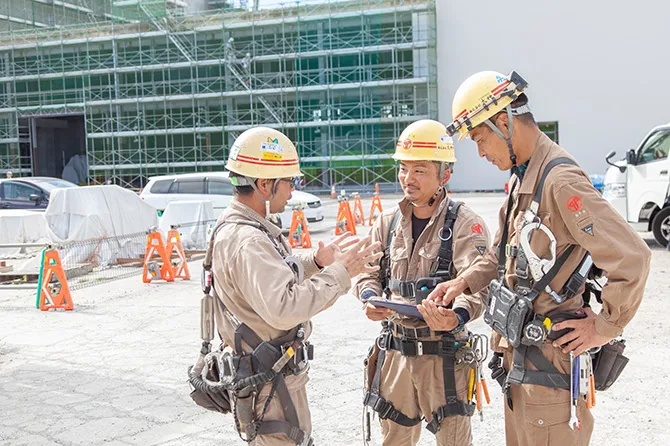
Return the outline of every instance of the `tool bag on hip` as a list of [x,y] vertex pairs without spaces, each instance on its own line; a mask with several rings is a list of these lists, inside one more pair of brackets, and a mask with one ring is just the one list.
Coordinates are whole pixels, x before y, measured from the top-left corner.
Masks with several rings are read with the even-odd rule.
[[607,390],[618,378],[629,361],[627,357],[623,356],[623,352],[625,348],[625,340],[622,339],[618,340],[614,340],[604,346],[596,353],[592,355],[593,359],[593,372],[595,383],[595,389],[599,391]]
[[[189,377],[189,381],[193,388],[190,394],[191,399],[199,406],[205,409],[225,414],[230,413],[232,409],[230,396],[227,389],[221,387],[208,385],[205,381],[196,377]],[[211,381],[217,380],[220,375],[215,361],[207,369],[205,373],[207,379]]]

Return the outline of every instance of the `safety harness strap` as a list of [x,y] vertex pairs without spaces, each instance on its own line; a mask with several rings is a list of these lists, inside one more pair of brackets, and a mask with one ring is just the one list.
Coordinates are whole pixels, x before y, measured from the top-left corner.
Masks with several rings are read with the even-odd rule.
[[258,435],[285,434],[291,441],[293,441],[299,446],[313,446],[314,444],[313,439],[303,431],[297,428],[288,422],[279,420],[265,420],[255,432]]
[[475,405],[466,403],[458,399],[456,388],[455,373],[455,356],[456,350],[455,338],[451,335],[443,335],[441,340],[442,350],[439,355],[442,357],[443,365],[444,392],[446,397],[446,404],[433,413],[431,422],[428,423],[427,429],[434,434],[440,430],[440,425],[445,418],[458,415],[463,416],[470,416],[474,413]]
[[[513,366],[507,376],[506,386],[512,385],[528,384],[539,385],[547,387],[566,389],[570,389],[570,375],[560,373],[556,367],[549,361],[546,358],[538,347],[522,345],[514,349],[513,356]],[[538,370],[526,370],[526,360],[527,360]]]
[[509,219],[514,198],[513,192],[514,192],[518,183],[517,179],[513,184],[509,192],[507,206],[505,216],[505,225],[504,225],[500,243],[497,248],[498,266],[497,270],[499,279],[502,284],[504,284],[504,276],[507,258],[507,245],[509,234]]
[[451,279],[452,266],[453,260],[453,228],[458,215],[458,212],[462,204],[461,202],[450,200],[447,209],[444,226],[438,236],[441,240],[441,244],[438,253],[436,270],[430,275],[442,277],[446,281]]
[[390,296],[391,291],[389,280],[391,276],[390,248],[393,237],[393,233],[400,217],[399,208],[394,215],[388,232],[384,254],[380,260],[380,271],[384,271],[381,279],[381,283],[384,293]]
[[385,350],[381,349],[377,358],[375,374],[372,382],[370,391],[365,394],[364,401],[364,405],[371,407],[373,411],[377,412],[380,419],[389,419],[396,423],[406,427],[411,427],[417,425],[422,421],[422,417],[411,418],[401,412],[394,407],[392,403],[380,396],[380,389],[381,375],[383,364],[385,357]]

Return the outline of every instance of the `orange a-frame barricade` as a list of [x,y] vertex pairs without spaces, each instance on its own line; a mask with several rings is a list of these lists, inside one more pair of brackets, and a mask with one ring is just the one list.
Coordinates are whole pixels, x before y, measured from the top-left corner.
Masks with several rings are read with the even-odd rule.
[[289,232],[289,242],[292,248],[312,248],[311,238],[308,227],[307,222],[302,209],[293,209],[292,220]]
[[353,194],[354,198],[354,210],[353,210],[355,225],[365,225],[365,217],[364,213],[361,199],[358,193]]
[[185,280],[190,280],[190,272],[187,263],[185,254],[180,239],[180,235],[177,227],[172,226],[167,235],[167,244],[166,249],[167,257],[172,261],[172,254],[176,251],[178,263],[172,265],[174,279],[179,278]]
[[36,307],[42,311],[46,311],[50,309],[56,309],[73,310],[74,306],[67,280],[58,251],[48,246],[43,252],[38,284]]
[[[382,205],[379,192],[379,188],[378,184],[375,184],[375,195],[373,196],[371,206],[369,218],[369,226],[372,226],[376,220],[377,216],[381,214],[383,211]],[[378,215],[375,217],[375,209],[379,210],[378,211]]]
[[[156,230],[152,230],[148,235],[147,243],[145,252],[143,274],[142,279],[144,283],[149,283],[153,280],[164,280],[168,282],[174,281],[174,274],[170,260],[170,257],[167,252],[163,243],[161,233]],[[154,255],[158,255],[162,263],[160,266],[157,261],[153,260]]]
[[355,222],[351,209],[349,202],[346,198],[341,198],[338,210],[336,222],[335,235],[340,235],[346,232],[350,232],[352,235],[356,235],[356,231]]

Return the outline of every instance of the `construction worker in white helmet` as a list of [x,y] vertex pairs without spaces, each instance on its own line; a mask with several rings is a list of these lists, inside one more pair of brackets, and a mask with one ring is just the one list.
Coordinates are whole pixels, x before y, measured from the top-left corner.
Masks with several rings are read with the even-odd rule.
[[[283,211],[301,174],[296,147],[285,135],[274,129],[259,127],[244,131],[235,141],[230,151],[226,167],[235,191],[230,205],[221,215],[214,230],[210,256],[213,275],[214,309],[216,325],[225,349],[207,363],[218,363],[208,386],[200,386],[216,404],[215,410],[222,412],[232,411],[237,432],[253,445],[311,445],[311,420],[306,391],[307,373],[313,350],[308,340],[312,330],[310,318],[333,305],[337,299],[349,291],[351,278],[363,272],[372,272],[378,268],[375,264],[381,256],[379,243],[369,243],[369,237],[358,240],[345,233],[330,244],[319,243],[316,251],[294,256],[288,242],[278,227],[267,220],[270,214]],[[201,377],[195,375],[195,381],[202,383]],[[206,257],[205,270],[210,263]]]
[[[483,295],[459,296],[451,308],[439,308],[432,304],[425,304],[424,314],[439,312],[449,323],[439,331],[430,330],[415,308],[434,288],[436,284],[457,276],[488,249],[488,231],[483,219],[468,207],[450,198],[446,189],[456,160],[452,140],[443,124],[432,120],[420,120],[409,125],[399,137],[393,158],[399,162],[398,178],[405,196],[395,208],[385,210],[376,221],[371,232],[372,242],[380,243],[385,251],[380,270],[361,274],[353,291],[365,303],[364,312],[371,321],[382,321],[382,331],[366,361],[366,418],[375,411],[380,420],[384,446],[416,445],[420,438],[423,419],[439,446],[469,446],[472,442],[470,419],[475,409],[474,396],[468,390],[470,373],[474,373],[471,348],[470,355],[465,354],[468,341],[474,345],[472,336],[464,325],[481,315]],[[416,313],[412,316],[383,306],[390,302],[404,304]],[[480,348],[485,349],[486,342],[479,339]]]
[[[511,170],[513,174],[508,184],[510,193],[499,214],[499,227],[492,248],[455,279],[438,285],[428,299],[440,305],[446,304],[464,293],[475,294],[489,286],[484,319],[493,329],[492,346],[496,354],[488,366],[506,394],[505,419],[507,445],[588,445],[593,429],[593,419],[590,410],[595,401],[595,389],[604,390],[617,378],[627,360],[622,355],[623,343],[616,339],[635,314],[641,301],[650,266],[650,250],[641,238],[602,197],[573,157],[540,131],[528,104],[526,81],[514,71],[507,75],[491,71],[473,74],[461,84],[453,100],[453,122],[447,127],[450,134],[470,138],[476,143],[480,155],[503,171]],[[588,281],[599,269],[605,272],[608,283],[599,291]],[[438,314],[425,319],[433,329],[449,326],[449,319]],[[603,304],[597,314],[588,307],[591,293]]]

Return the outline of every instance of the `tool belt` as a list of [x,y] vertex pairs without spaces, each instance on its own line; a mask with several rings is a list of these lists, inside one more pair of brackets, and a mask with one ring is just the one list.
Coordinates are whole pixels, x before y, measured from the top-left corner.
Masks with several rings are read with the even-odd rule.
[[[475,404],[469,404],[458,399],[456,388],[454,368],[458,362],[457,355],[459,344],[452,335],[446,332],[436,332],[432,333],[442,337],[437,341],[424,341],[419,338],[400,337],[394,336],[392,329],[397,332],[404,330],[410,331],[419,336],[430,333],[430,328],[410,328],[401,326],[384,320],[382,332],[370,350],[364,363],[366,368],[366,393],[364,399],[364,405],[377,413],[380,419],[388,419],[403,426],[409,427],[417,425],[422,421],[422,417],[410,418],[395,408],[392,403],[380,396],[381,373],[387,350],[398,350],[402,356],[436,355],[443,358],[443,372],[446,403],[433,413],[431,422],[427,424],[427,429],[434,434],[440,430],[440,425],[445,418],[458,415],[463,416],[472,416],[475,409]],[[367,437],[369,438],[369,421]]]

